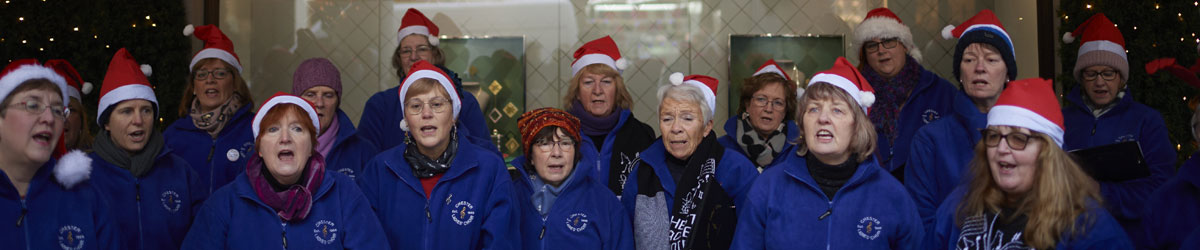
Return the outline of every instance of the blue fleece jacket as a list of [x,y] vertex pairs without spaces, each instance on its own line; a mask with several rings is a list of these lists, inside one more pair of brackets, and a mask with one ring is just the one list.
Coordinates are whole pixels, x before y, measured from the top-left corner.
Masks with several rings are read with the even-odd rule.
[[919,129],[913,137],[908,158],[904,172],[904,185],[915,202],[926,232],[930,232],[933,226],[936,209],[953,189],[964,182],[963,177],[967,173],[968,165],[974,156],[974,148],[982,136],[979,130],[986,128],[987,116],[976,108],[965,93],[959,92],[957,104],[953,106],[953,114],[933,122]]
[[1192,155],[1183,165],[1177,174],[1155,191],[1148,198],[1138,229],[1129,231],[1131,237],[1140,249],[1171,249],[1192,248],[1200,245],[1183,245],[1182,243],[1200,224],[1200,156],[1200,151]]
[[[796,146],[793,142],[801,136],[801,132],[794,121],[789,120],[782,123],[785,124],[784,134],[786,141],[780,152],[775,157],[772,162],[763,168],[769,168],[784,162],[788,154],[793,154],[796,150]],[[756,164],[753,159],[758,156],[748,156],[737,142],[737,139],[733,133],[736,133],[737,123],[740,122],[740,114],[729,119],[724,123],[724,128],[727,134],[718,138],[719,143],[726,148],[736,152],[751,160],[752,164]]]
[[1109,211],[1127,229],[1136,224],[1147,197],[1173,174],[1176,156],[1171,144],[1165,123],[1160,113],[1149,107],[1134,101],[1128,87],[1126,93],[1113,108],[1098,118],[1093,115],[1091,109],[1085,105],[1080,88],[1074,90],[1066,98],[1073,104],[1063,109],[1065,130],[1064,141],[1064,150],[1082,149],[1128,141],[1138,141],[1151,172],[1150,176],[1143,178],[1121,182],[1101,182],[1101,190],[1105,204]]
[[861,162],[852,177],[831,198],[826,196],[810,173],[805,158],[791,152],[783,164],[764,171],[750,188],[746,204],[740,207],[737,229],[732,249],[919,249],[924,233],[912,200],[894,177],[881,169],[873,157]]
[[[652,128],[636,119],[630,110],[622,109],[618,122],[606,136],[600,149],[596,149],[597,153],[596,160],[598,161],[592,176],[599,183],[608,186],[614,195],[619,195],[623,186],[621,177],[612,176],[613,167],[622,168],[630,167],[640,152],[650,145],[654,138],[654,133]],[[583,144],[594,145],[588,147],[595,148],[592,136],[582,135]],[[619,169],[627,172],[633,169]],[[610,178],[617,178],[611,181]]]
[[[752,163],[742,155],[725,148],[723,154],[717,165],[715,174],[717,181],[728,195],[734,200],[735,206],[740,207],[745,203],[750,186],[759,174]],[[660,138],[644,151],[640,153],[640,161],[650,166],[662,185],[664,196],[668,211],[674,208],[674,197],[677,186],[668,168],[666,161],[670,156]],[[620,199],[631,219],[635,218],[638,189],[638,168],[645,167],[638,164],[630,174],[624,188],[622,196],[627,198]]]
[[251,126],[254,114],[250,111],[253,105],[245,105],[236,111],[215,139],[205,131],[194,126],[192,118],[186,115],[177,120],[165,129],[163,133],[166,146],[187,162],[196,171],[202,184],[199,188],[207,193],[211,193],[222,186],[226,185],[243,172],[250,156],[254,155],[255,146]]
[[[408,145],[403,143],[384,151],[370,162],[356,180],[378,215],[392,249],[521,249],[519,206],[514,197],[511,176],[507,173],[505,163],[496,155],[470,143],[459,143],[451,167],[438,179],[428,199],[425,194],[424,188],[403,155]],[[460,138],[466,132],[458,131]]]
[[[630,219],[618,200],[607,187],[591,177],[595,167],[595,153],[585,153],[569,177],[562,185],[565,185],[545,217],[541,215],[530,199],[536,189],[530,179],[531,173],[525,169],[526,157],[520,156],[511,161],[521,177],[514,183],[517,200],[521,205],[521,229],[523,249],[573,249],[577,250],[592,249],[600,250],[633,249],[632,227]],[[584,147],[593,147],[587,150],[594,151],[594,147],[587,144],[578,144],[582,152]]]
[[3,248],[16,250],[55,249],[122,249],[117,225],[112,211],[95,186],[89,181],[84,181],[68,189],[61,185],[58,177],[53,173],[56,166],[56,160],[52,159],[40,167],[30,181],[26,195],[22,197],[5,172],[0,169],[0,226],[0,244]]
[[[376,93],[369,98],[366,102],[357,128],[362,137],[370,141],[380,150],[388,150],[404,142],[405,137],[399,127],[400,121],[404,119],[399,93],[399,85]],[[491,149],[496,147],[490,139],[491,133],[487,126],[485,117],[476,98],[469,92],[461,91],[462,85],[461,80],[456,73],[440,65],[436,65],[452,79],[458,91],[462,101],[460,113],[458,117],[458,129],[467,131],[466,135],[476,138],[470,141],[485,149]],[[499,154],[498,149],[490,150]],[[484,144],[492,146],[486,148]]]
[[[1058,250],[1079,249],[1133,249],[1132,244],[1125,232],[1114,218],[1106,211],[1093,203],[1086,212],[1075,219],[1077,226],[1082,233],[1073,236],[1064,234],[1053,248]],[[932,236],[927,237],[925,249],[954,249],[962,233],[961,228],[955,218],[959,205],[963,199],[966,192],[965,186],[961,186],[950,193],[944,202],[938,207],[934,231],[928,233]]]
[[239,175],[232,183],[221,188],[205,201],[187,235],[182,249],[386,249],[387,240],[383,235],[381,226],[362,193],[354,183],[346,176],[327,169],[319,188],[313,192],[311,210],[304,220],[293,222],[283,222],[273,209],[261,201],[245,174]]
[[346,175],[353,180],[362,169],[379,151],[373,143],[357,134],[354,125],[346,114],[341,109],[337,109],[337,119],[333,122],[338,122],[339,126],[334,144],[330,151],[329,155],[325,156],[327,168]]
[[927,70],[922,70],[920,77],[915,89],[910,94],[897,117],[896,138],[891,141],[885,134],[881,124],[876,124],[877,140],[876,156],[882,168],[890,173],[906,164],[912,137],[919,128],[942,117],[951,113],[956,101],[957,96],[961,91],[944,79]]
[[202,184],[196,172],[182,159],[165,147],[155,159],[154,167],[141,178],[135,178],[130,171],[108,162],[95,153],[88,154],[93,164],[92,180],[93,184],[114,212],[124,249],[179,249],[200,205],[209,194],[206,190],[200,188]]

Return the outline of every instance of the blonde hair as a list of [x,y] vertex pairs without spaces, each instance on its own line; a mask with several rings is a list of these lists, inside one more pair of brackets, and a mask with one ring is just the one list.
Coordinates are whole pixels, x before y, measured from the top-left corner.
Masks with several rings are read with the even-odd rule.
[[877,142],[876,134],[874,126],[861,106],[846,92],[840,88],[825,82],[817,82],[807,87],[799,101],[795,120],[802,135],[794,141],[798,148],[797,155],[806,155],[808,151],[805,143],[803,118],[807,111],[807,106],[810,102],[820,100],[841,100],[847,103],[852,111],[854,119],[852,139],[847,149],[850,152],[855,154],[857,160],[860,162],[866,161],[874,152]]
[[194,93],[195,87],[195,72],[204,65],[212,61],[219,61],[232,75],[233,83],[235,90],[235,95],[240,98],[245,105],[253,106],[254,102],[249,89],[245,81],[240,72],[227,62],[217,58],[206,58],[199,61],[192,67],[187,79],[187,83],[182,96],[182,102],[179,104],[178,113],[181,117],[187,116],[190,112],[191,106],[196,97]]
[[67,97],[72,99],[68,105],[72,110],[71,115],[79,114],[80,118],[80,127],[77,132],[76,140],[72,141],[64,141],[65,145],[68,150],[73,149],[90,149],[94,139],[93,135],[91,134],[90,121],[93,121],[88,114],[86,107],[82,105],[82,101],[73,97]]
[[[392,54],[391,63],[393,68],[396,72],[397,77],[403,80],[407,74],[402,67],[402,64],[405,59],[401,55],[401,45],[399,43]],[[429,46],[433,55],[429,62],[435,65],[443,65],[445,60],[444,54],[441,48],[438,46],[430,44],[428,39],[422,39],[425,41],[425,45]],[[427,36],[420,34],[411,34],[405,37],[416,35],[427,38]]]
[[623,79],[618,71],[604,64],[591,64],[583,68],[574,76],[570,79],[568,89],[563,99],[564,110],[571,110],[573,106],[574,101],[578,99],[582,77],[583,73],[597,74],[612,78],[615,91],[614,101],[616,106],[625,109],[633,109],[633,101],[631,96],[626,89]]
[[[1028,219],[1022,238],[1027,245],[1039,249],[1053,247],[1066,232],[1072,236],[1080,235],[1089,224],[1094,221],[1086,212],[1091,206],[1098,206],[1102,200],[1095,182],[1059,147],[1053,143],[1050,137],[1040,132],[1032,131],[1031,143],[1035,140],[1040,141],[1043,145],[1038,153],[1037,166],[1034,171],[1034,179],[1030,190],[1021,198],[1015,202],[1009,202],[1004,192],[996,185],[988,162],[987,147],[983,141],[976,144],[974,158],[969,165],[969,174],[972,181],[968,185],[968,190],[955,215],[956,225],[961,226],[966,217],[982,215],[986,213],[1000,213],[1002,207],[1015,207],[1017,215],[1026,215]],[[1087,224],[1076,224],[1077,218],[1081,215],[1089,216],[1083,221]],[[1018,216],[1011,216],[1002,220],[1011,220]],[[1090,205],[1091,200],[1096,203]]]

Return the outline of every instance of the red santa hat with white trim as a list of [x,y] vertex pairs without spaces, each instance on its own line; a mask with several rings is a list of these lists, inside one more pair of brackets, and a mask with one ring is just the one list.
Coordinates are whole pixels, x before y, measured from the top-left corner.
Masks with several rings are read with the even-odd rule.
[[[46,79],[59,87],[64,106],[69,105],[68,86],[65,79],[53,69],[42,65],[35,58],[15,60],[8,64],[0,73],[0,103],[17,87],[28,80],[37,79]],[[73,150],[68,153],[62,154],[65,149],[62,145],[61,138],[64,136],[60,135],[60,141],[56,141],[52,154],[58,159],[53,170],[56,181],[61,185],[68,189],[89,179],[91,170],[91,158],[79,150]]]
[[[821,82],[830,84],[841,89],[849,94],[865,112],[869,113],[869,109],[875,101],[874,90],[862,74],[848,60],[843,57],[838,57],[833,65],[830,69],[819,72],[809,81],[808,86]],[[797,93],[802,96],[804,91],[801,89]]]
[[670,82],[674,85],[678,85],[687,84],[696,87],[702,91],[709,107],[711,112],[716,112],[716,96],[715,94],[718,89],[719,81],[715,78],[704,75],[689,75],[685,77],[681,72],[675,72],[669,76]]
[[204,42],[204,48],[194,55],[189,65],[189,69],[194,68],[201,60],[209,58],[217,58],[233,66],[239,73],[244,72],[243,68],[237,55],[234,51],[233,43],[219,28],[214,25],[210,25],[194,26],[190,24],[184,27],[183,34],[187,36],[193,35]]
[[[449,95],[453,113],[453,117],[457,118],[461,109],[461,98],[453,83],[448,75],[430,62],[424,60],[420,60],[413,64],[411,71],[401,83],[399,90],[399,95],[401,107],[404,107],[405,96],[412,85],[416,80],[427,78],[432,79],[439,83]],[[407,121],[401,120],[400,126],[403,131],[408,131]]]
[[788,81],[791,81],[791,79],[773,59],[770,59],[757,69],[755,73],[751,76],[756,76],[767,73],[773,73],[777,74],[781,76]]
[[988,111],[987,126],[1009,126],[1020,127],[1046,134],[1052,138],[1058,147],[1063,146],[1064,127],[1064,120],[1062,112],[1054,92],[1052,80],[1037,78],[1010,81],[998,98],[996,104]]
[[139,64],[125,48],[121,48],[114,55],[108,67],[101,89],[98,109],[97,124],[104,125],[107,121],[105,112],[112,106],[126,100],[141,99],[149,101],[154,105],[157,113],[158,107],[158,103],[154,91],[147,78],[152,73],[149,65],[143,64]]
[[1123,36],[1116,26],[1102,13],[1097,13],[1088,19],[1073,31],[1063,34],[1063,43],[1073,43],[1077,38],[1081,38],[1081,43],[1077,55],[1077,60],[1073,72],[1076,80],[1082,80],[1082,69],[1096,65],[1105,65],[1113,68],[1120,72],[1123,79],[1129,80],[1129,70],[1128,59],[1125,49],[1125,42]]
[[94,88],[92,82],[85,82],[73,66],[67,61],[63,59],[52,59],[45,62],[44,66],[54,69],[59,75],[63,76],[67,83],[72,88],[68,88],[68,95],[79,100],[82,100],[82,94],[90,94],[91,90]]
[[903,24],[900,18],[894,13],[890,9],[881,7],[869,11],[862,22],[855,27],[854,32],[853,48],[856,52],[861,51],[861,46],[867,42],[877,38],[883,39],[890,38],[896,38],[909,50],[908,54],[917,61],[921,61],[922,57],[920,50],[916,47],[909,27]]
[[619,72],[621,72],[628,67],[628,61],[623,58],[614,40],[609,35],[601,38],[588,42],[575,51],[574,56],[575,60],[571,64],[572,72],[572,76],[577,75],[580,70],[589,65],[596,64],[602,64],[610,67]]
[[315,130],[320,132],[319,118],[313,104],[300,97],[283,92],[278,92],[266,100],[261,106],[259,110],[256,114],[252,122],[252,129],[253,135],[256,139],[260,131],[261,123],[263,119],[270,110],[282,104],[293,104],[301,107],[309,118]]
[[414,8],[409,8],[406,12],[401,21],[401,25],[398,31],[398,42],[402,40],[409,35],[417,34],[426,36],[430,44],[434,46],[439,46],[439,27],[429,19],[421,12]]

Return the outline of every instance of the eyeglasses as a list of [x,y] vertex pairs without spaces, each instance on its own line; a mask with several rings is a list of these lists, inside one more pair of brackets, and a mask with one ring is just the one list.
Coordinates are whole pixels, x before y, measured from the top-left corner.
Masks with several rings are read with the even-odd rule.
[[884,49],[890,49],[895,48],[898,44],[898,38],[889,38],[887,39],[883,39],[879,42],[872,41],[868,42],[863,45],[866,51],[866,52],[873,53],[878,51],[881,44]]
[[440,98],[433,98],[428,104],[424,103],[413,101],[408,102],[404,107],[405,112],[410,115],[417,115],[421,114],[425,106],[428,106],[432,112],[437,113],[441,113],[445,112],[447,107],[450,106],[448,101]]
[[534,143],[539,150],[543,152],[550,152],[556,145],[559,150],[564,150],[573,149],[575,144],[574,140],[568,139],[563,139],[557,142],[548,140],[541,140]]
[[1007,142],[1009,147],[1014,150],[1023,150],[1027,146],[1032,135],[1024,133],[1014,132],[1007,134],[1002,134],[998,131],[990,129],[982,129],[983,140],[986,146],[991,147],[998,147],[1000,140],[1005,139]]
[[1082,74],[1084,81],[1091,81],[1095,80],[1099,76],[1105,80],[1114,80],[1118,74],[1115,70],[1092,71],[1083,71]]
[[23,102],[15,103],[7,107],[22,107],[26,111],[34,115],[42,114],[42,112],[48,109],[50,110],[52,115],[57,119],[61,120],[65,120],[66,116],[71,112],[63,105],[48,105],[40,101],[33,100],[29,100]]
[[[423,45],[415,47],[415,50],[418,53],[424,54],[428,53],[432,51],[432,48],[429,46]],[[407,56],[413,53],[414,49],[409,47],[405,47],[401,48],[400,53],[403,56]]]
[[231,73],[228,69],[216,69],[208,71],[201,70],[197,70],[194,72],[193,79],[196,80],[205,80],[211,75],[214,79],[218,79],[218,80],[227,78]]
[[759,95],[753,97],[752,102],[755,106],[761,107],[765,107],[769,104],[774,105],[774,107],[785,107],[785,103],[782,99],[778,99],[769,100],[767,97]]

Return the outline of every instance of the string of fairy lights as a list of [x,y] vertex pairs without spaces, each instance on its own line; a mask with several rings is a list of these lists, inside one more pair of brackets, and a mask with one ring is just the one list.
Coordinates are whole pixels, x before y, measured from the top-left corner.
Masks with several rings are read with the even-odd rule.
[[[57,41],[54,35],[38,39],[28,38],[24,38],[12,39],[12,42],[16,43],[21,46],[29,46],[29,48],[37,48],[37,52],[45,52],[53,47],[52,45]],[[140,25],[144,28],[157,28],[158,24],[153,19],[151,15],[146,15],[139,20],[137,19],[130,23],[130,29],[137,29]],[[8,32],[0,29],[0,46],[11,46]],[[35,17],[23,15],[19,15],[14,18],[18,21],[14,24],[30,23],[34,23]],[[68,32],[81,32],[81,27],[76,25],[70,28]],[[102,35],[94,32],[90,38],[100,40]],[[104,49],[112,49],[112,44],[105,42]],[[10,4],[13,0],[5,0],[4,4]],[[49,0],[41,0],[41,2],[46,2]],[[38,43],[41,41],[45,41],[45,43]],[[7,61],[11,62],[12,58]]]

